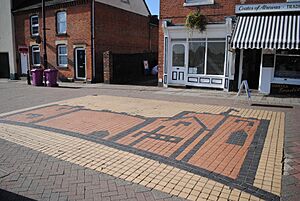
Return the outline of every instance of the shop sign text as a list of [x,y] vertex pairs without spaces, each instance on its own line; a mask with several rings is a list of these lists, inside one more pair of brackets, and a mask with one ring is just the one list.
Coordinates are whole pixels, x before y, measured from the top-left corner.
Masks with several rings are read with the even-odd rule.
[[241,5],[237,5],[236,8],[236,12],[237,14],[256,13],[276,12],[289,12],[300,11],[300,2],[296,3],[286,3],[268,4],[263,4]]

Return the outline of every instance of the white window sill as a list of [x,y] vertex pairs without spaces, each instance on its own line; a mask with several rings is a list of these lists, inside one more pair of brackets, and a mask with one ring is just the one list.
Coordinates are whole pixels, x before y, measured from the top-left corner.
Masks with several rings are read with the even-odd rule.
[[62,68],[67,68],[69,66],[65,65],[60,65],[57,67]]
[[206,5],[210,5],[214,4],[214,0],[199,0],[199,2],[191,3],[184,3],[183,6],[185,7],[200,6]]

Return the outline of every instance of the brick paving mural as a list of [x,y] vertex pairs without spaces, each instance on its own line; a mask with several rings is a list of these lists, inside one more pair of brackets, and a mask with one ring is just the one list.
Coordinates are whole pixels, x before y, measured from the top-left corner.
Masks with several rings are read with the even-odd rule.
[[[265,199],[279,200],[280,186],[279,167],[277,150],[272,150],[272,145],[280,150],[282,141],[278,130],[282,129],[280,125],[284,117],[279,113],[231,108],[206,107],[210,110],[184,108],[176,114],[157,117],[138,113],[114,111],[108,106],[106,110],[100,107],[85,105],[68,102],[46,106],[0,117],[0,121],[3,125],[20,126],[24,128],[43,130],[61,135],[68,136],[109,147],[144,158],[158,162],[182,171],[208,179],[212,183],[216,182],[222,186],[228,186],[239,191],[237,197],[240,198],[245,191],[245,200]],[[211,188],[209,192],[199,190],[197,195],[190,192],[181,191],[184,187],[178,190],[176,182],[163,185],[165,181],[159,180],[153,184],[151,180],[138,177],[142,174],[137,174],[133,179],[130,175],[108,171],[111,175],[143,185],[152,188],[181,197],[194,200],[200,198],[205,199],[205,195],[210,196],[215,196],[220,199],[230,195],[221,197],[222,190],[214,192]],[[272,166],[264,159],[274,156],[274,160],[270,159],[269,163],[273,163],[272,172],[266,167]],[[95,162],[88,166],[96,169],[100,167]],[[270,143],[272,135],[278,141]],[[271,174],[271,179],[265,177]]]

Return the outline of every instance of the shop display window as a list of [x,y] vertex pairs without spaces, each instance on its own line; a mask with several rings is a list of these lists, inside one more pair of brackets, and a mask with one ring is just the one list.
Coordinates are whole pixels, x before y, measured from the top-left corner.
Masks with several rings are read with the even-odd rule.
[[190,43],[189,46],[189,68],[188,73],[191,74],[204,74],[205,62],[205,49],[206,43],[204,42],[196,42],[194,43]]
[[225,50],[225,39],[217,39],[213,41],[210,40],[206,41],[194,42],[190,42],[189,45],[189,63],[188,74],[217,75],[224,75]]
[[278,78],[287,78],[300,79],[300,50],[278,50],[276,53],[276,59],[275,72],[274,76]]

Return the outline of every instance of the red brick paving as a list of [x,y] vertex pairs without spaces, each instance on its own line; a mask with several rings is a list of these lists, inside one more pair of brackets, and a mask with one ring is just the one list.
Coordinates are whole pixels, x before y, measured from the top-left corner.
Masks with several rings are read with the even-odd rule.
[[109,138],[119,133],[135,126],[145,121],[140,118],[133,117],[121,114],[117,114],[109,112],[102,112],[82,110],[76,112],[65,115],[39,123],[37,125],[49,127],[69,131],[79,133],[84,135],[88,135],[98,131],[106,131],[110,134],[105,139]]
[[[187,163],[234,179],[238,177],[241,167],[247,154],[248,149],[251,144],[260,121],[256,120],[230,116],[223,122],[226,117],[225,115],[188,113],[176,119],[168,118],[158,118],[153,122],[127,135],[116,141],[117,143],[166,157],[169,157],[176,152],[175,159],[180,160],[184,159],[193,150],[193,155],[188,158]],[[122,114],[100,111],[85,110],[75,111],[79,108],[75,108],[64,106],[51,106],[39,109],[14,115],[6,118],[6,120],[28,123],[39,121],[36,125],[48,127],[78,133],[84,135],[90,135],[99,132],[105,132],[109,135],[102,137],[107,140],[129,129],[137,126],[145,121],[145,119]],[[231,144],[227,142],[231,134],[238,131],[244,131],[247,135],[244,144],[240,145]],[[203,140],[212,131],[213,135],[204,141],[201,146],[197,148],[197,144]],[[186,144],[195,135],[194,140]],[[183,150],[176,154],[180,148]],[[216,126],[221,123],[220,127]]]
[[16,114],[5,118],[3,119],[8,120],[15,121],[25,123],[31,123],[33,122],[45,120],[45,119],[59,115],[65,114],[66,112],[70,112],[78,110],[78,108],[69,106],[66,106],[54,105],[52,106],[44,107],[42,108],[29,111],[18,114]]
[[[237,178],[239,172],[247,153],[248,148],[251,144],[255,133],[260,122],[257,120],[253,120],[254,125],[249,127],[248,122],[235,122],[240,118],[233,117],[229,117],[225,122],[214,134],[211,138],[207,140],[205,144],[200,148],[188,162],[189,163],[196,166],[233,178]],[[233,145],[226,142],[232,133],[241,130],[245,130],[248,135],[247,139],[242,147],[238,145]]]

